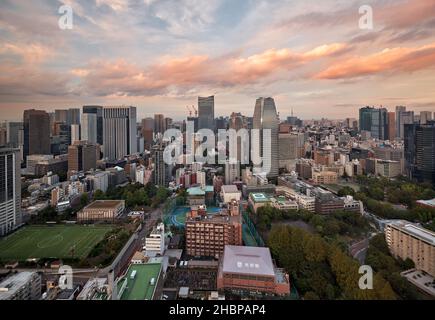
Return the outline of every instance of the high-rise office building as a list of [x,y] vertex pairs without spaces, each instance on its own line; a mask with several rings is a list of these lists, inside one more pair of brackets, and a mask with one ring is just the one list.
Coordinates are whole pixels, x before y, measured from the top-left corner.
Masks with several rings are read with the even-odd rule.
[[0,236],[3,236],[14,230],[16,227],[20,225],[22,220],[21,213],[21,181],[20,177],[21,171],[21,166],[20,149],[0,148]]
[[87,171],[91,169],[96,169],[97,157],[97,145],[89,143],[85,141],[75,141],[74,144],[68,147],[68,173],[71,173],[73,171],[77,172],[82,171]]
[[72,109],[68,109],[68,113],[67,124],[70,125],[80,125],[80,109],[76,108]]
[[103,110],[103,151],[104,157],[110,160],[118,160],[126,156],[137,152],[137,132],[136,107],[105,107]]
[[147,150],[151,150],[150,149],[153,143],[154,129],[154,119],[150,117],[149,117],[142,120],[142,135],[144,139],[144,145]]
[[68,110],[66,109],[58,109],[54,111],[55,115],[55,122],[67,123],[68,119]]
[[81,119],[81,140],[84,140],[89,142],[90,143],[96,144],[97,142],[97,116],[96,114],[88,113],[83,113]]
[[67,125],[80,124],[80,109],[58,109],[54,111],[55,117],[54,121],[55,120],[57,122],[61,122],[67,124]]
[[[249,164],[249,154],[250,150],[245,150],[245,156],[242,160],[242,143],[246,143],[246,141],[242,141],[242,136],[237,135],[235,138],[231,137],[229,141],[229,154],[236,156],[236,160],[244,164]],[[238,134],[240,129],[246,129],[246,124],[244,118],[242,114],[233,112],[230,117],[229,122],[229,129],[234,129]]]
[[406,107],[402,106],[397,106],[396,109],[396,134],[398,138],[404,139],[404,125],[409,124],[413,124],[415,120],[414,117],[414,112],[412,111],[406,111]]
[[96,143],[103,145],[103,107],[101,106],[83,106],[83,114],[94,114],[96,117],[96,124],[97,138]]
[[24,133],[23,122],[8,122],[6,126],[7,132],[7,140],[8,146],[12,147],[13,148],[22,148],[22,147],[24,143]]
[[171,118],[165,118],[165,129],[167,130],[172,128],[173,124],[173,119]]
[[396,117],[395,112],[388,112],[388,137],[390,141],[393,141],[396,137]]
[[161,145],[157,145],[152,148],[152,158],[154,166],[153,175],[153,180],[155,185],[160,186],[166,187],[167,183],[167,179],[166,174],[167,176],[166,163],[165,165],[163,154],[164,156],[164,147]]
[[409,177],[421,181],[425,181],[435,183],[435,123],[431,122],[430,124],[421,125],[415,124],[404,124],[404,130],[405,158],[406,170]]
[[214,107],[215,105],[214,96],[209,96],[211,97],[198,97],[198,121],[199,129],[210,129],[214,131],[215,129],[215,122]]
[[29,155],[36,154],[51,154],[50,145],[50,118],[47,112],[44,111],[31,109],[32,110],[25,110],[23,115],[24,129],[24,158]]
[[432,121],[432,112],[428,111],[421,111],[420,114],[420,124],[426,124],[430,121]]
[[80,130],[80,125],[76,124],[72,124],[74,125],[71,125],[71,141],[70,143],[71,145],[75,143],[76,141],[80,141],[81,140],[80,135],[81,137]]
[[387,109],[383,108],[365,107],[360,109],[359,113],[359,117],[360,131],[370,132],[370,136],[375,139],[384,140],[388,139],[388,120]]
[[[251,149],[256,143],[260,148],[260,154],[263,158],[263,167],[270,168],[270,171],[266,173],[268,178],[276,178],[279,173],[279,140],[278,136],[279,130],[279,121],[274,100],[273,98],[259,98],[256,102],[253,120],[253,129],[260,129],[260,134],[259,141],[252,141]],[[263,130],[270,130],[271,134],[271,144],[263,144]]]
[[154,130],[155,134],[161,134],[163,135],[166,130],[166,125],[165,118],[163,114],[155,114],[154,117]]
[[225,166],[225,182],[228,186],[229,185],[233,184],[235,180],[236,181],[241,179],[240,170],[240,162],[238,161],[234,162],[234,163],[230,161],[226,161]]

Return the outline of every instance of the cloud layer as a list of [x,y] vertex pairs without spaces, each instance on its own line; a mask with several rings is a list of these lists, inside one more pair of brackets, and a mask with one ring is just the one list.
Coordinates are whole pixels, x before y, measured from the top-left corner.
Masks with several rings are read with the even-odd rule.
[[[343,108],[333,106],[354,105],[353,111],[361,104],[393,104],[397,102],[430,106],[435,99],[435,92],[426,88],[435,83],[435,2],[423,0],[369,1],[374,13],[374,30],[360,30],[358,26],[360,1],[329,0],[314,4],[303,1],[273,0],[269,1],[191,0],[58,0],[41,0],[29,2],[24,0],[4,0],[0,5],[0,109],[9,106],[29,107],[43,105],[52,108],[95,102],[112,104],[121,103],[133,103],[141,107],[143,115],[167,109],[177,115],[183,115],[181,104],[193,103],[196,95],[218,93],[221,97],[220,110],[232,110],[237,105],[246,106],[245,114],[250,114],[255,96],[274,95],[286,113],[293,107],[307,117],[319,115],[319,108],[327,109],[331,116],[342,115]],[[58,9],[61,4],[71,5],[74,12],[74,30],[62,31],[57,27]]]

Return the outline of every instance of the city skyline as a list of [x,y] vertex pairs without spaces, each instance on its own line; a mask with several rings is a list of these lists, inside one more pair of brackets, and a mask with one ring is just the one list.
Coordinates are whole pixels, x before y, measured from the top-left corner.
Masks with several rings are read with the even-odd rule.
[[[139,119],[162,111],[177,120],[187,116],[186,106],[194,104],[199,96],[215,95],[216,116],[229,115],[235,110],[251,115],[255,99],[270,96],[275,99],[278,111],[284,119],[293,110],[301,119],[357,117],[358,108],[368,105],[385,106],[392,112],[397,105],[405,105],[416,111],[435,111],[435,95],[433,91],[435,58],[435,36],[432,31],[435,5],[427,1],[368,1],[374,12],[374,30],[360,30],[358,26],[360,1],[327,1],[320,4],[307,4],[301,1],[237,1],[217,0],[205,3],[200,1],[180,1],[175,4],[168,1],[56,1],[48,0],[29,3],[24,1],[6,1],[1,4],[0,45],[1,70],[0,87],[2,120],[20,120],[23,110],[32,108],[49,110],[94,105],[132,105],[137,107]],[[72,30],[60,30],[58,8],[67,3],[73,10],[74,24]]]

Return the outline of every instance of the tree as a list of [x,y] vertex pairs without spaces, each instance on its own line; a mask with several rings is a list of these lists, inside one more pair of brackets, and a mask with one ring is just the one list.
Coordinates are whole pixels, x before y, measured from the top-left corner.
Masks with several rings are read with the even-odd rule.
[[84,207],[89,203],[89,199],[88,192],[87,194],[86,192],[82,194],[80,199],[80,203],[82,207]]
[[101,190],[99,189],[94,192],[94,200],[105,200],[107,198],[105,193]]

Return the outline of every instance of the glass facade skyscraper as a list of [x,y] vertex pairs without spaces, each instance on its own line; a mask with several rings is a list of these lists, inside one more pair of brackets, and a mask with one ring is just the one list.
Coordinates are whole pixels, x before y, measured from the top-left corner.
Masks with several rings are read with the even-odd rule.
[[[253,129],[261,129],[260,141],[252,141],[252,143],[259,143],[260,147],[260,156],[262,156],[264,160],[263,167],[270,167],[270,171],[267,173],[267,177],[272,179],[277,177],[279,173],[279,143],[278,139],[279,129],[279,121],[274,100],[273,98],[259,98],[256,102],[253,119]],[[271,144],[263,144],[263,129],[271,129]],[[251,146],[252,149],[255,146]]]

